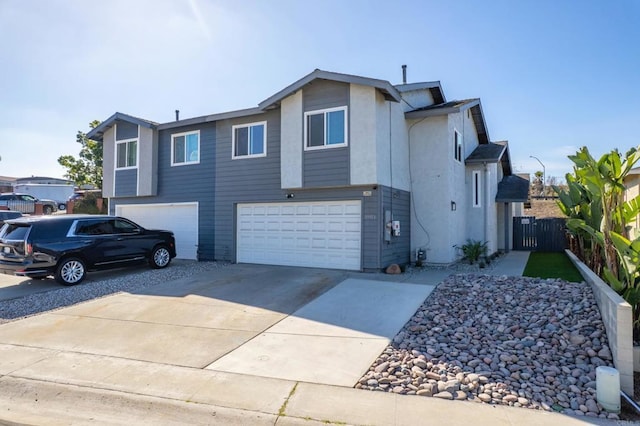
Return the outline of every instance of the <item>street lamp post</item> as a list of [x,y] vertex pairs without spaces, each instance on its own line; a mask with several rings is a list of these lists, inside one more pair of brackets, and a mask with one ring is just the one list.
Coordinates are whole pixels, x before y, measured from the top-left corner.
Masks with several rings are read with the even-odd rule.
[[539,162],[543,169],[543,173],[542,190],[542,194],[540,195],[544,196],[545,194],[545,190],[546,174],[546,170],[544,164],[542,163],[540,159],[534,156],[530,156],[530,158],[536,159]]

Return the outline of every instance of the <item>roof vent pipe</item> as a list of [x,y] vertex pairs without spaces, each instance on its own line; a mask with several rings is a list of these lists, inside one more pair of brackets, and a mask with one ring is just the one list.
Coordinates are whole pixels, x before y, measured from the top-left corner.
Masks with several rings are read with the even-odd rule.
[[180,111],[179,110],[175,110],[175,117],[176,121],[179,121],[179,115]]
[[403,84],[405,84],[407,83],[406,74],[407,69],[407,65],[402,65],[402,72],[403,80],[402,78]]

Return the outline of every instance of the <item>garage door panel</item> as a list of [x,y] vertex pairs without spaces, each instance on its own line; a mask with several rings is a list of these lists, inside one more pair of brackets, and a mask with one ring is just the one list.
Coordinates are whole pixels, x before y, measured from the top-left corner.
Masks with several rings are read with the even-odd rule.
[[[240,204],[237,210],[238,214],[237,257],[238,262],[274,264],[292,266],[320,267],[359,270],[361,261],[361,206],[359,201],[344,201],[339,202],[310,202],[290,203]],[[267,212],[268,218],[266,222],[262,212]]]
[[140,204],[116,205],[116,214],[128,218],[146,228],[151,229],[165,229],[173,232],[176,240],[176,245],[177,257],[183,259],[190,259],[197,260],[198,230],[198,203],[172,203],[170,204]]

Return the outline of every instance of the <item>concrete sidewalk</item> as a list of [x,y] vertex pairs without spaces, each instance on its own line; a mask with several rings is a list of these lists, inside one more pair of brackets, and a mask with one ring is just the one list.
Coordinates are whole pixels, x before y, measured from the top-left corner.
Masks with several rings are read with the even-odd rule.
[[[160,286],[144,295],[121,294],[0,326],[0,424],[122,424],[161,425],[206,424],[309,425],[332,424],[381,425],[445,424],[450,425],[549,425],[620,424],[595,418],[575,418],[555,413],[470,402],[357,390],[352,387],[360,374],[387,343],[437,284],[455,271],[435,268],[393,277],[382,274],[354,274],[345,280],[335,273],[235,265],[218,277],[204,276]],[[484,272],[499,275],[521,275],[529,253],[511,252]],[[349,357],[356,367],[340,364],[338,357]],[[227,334],[237,336],[232,339],[219,337]],[[83,338],[73,335],[81,330]]]

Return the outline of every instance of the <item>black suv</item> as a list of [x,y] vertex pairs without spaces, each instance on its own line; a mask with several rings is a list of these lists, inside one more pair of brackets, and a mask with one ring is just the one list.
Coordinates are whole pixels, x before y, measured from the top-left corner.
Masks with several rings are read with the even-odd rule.
[[80,283],[86,277],[86,271],[120,267],[136,262],[148,261],[152,268],[165,268],[176,255],[174,234],[170,231],[148,230],[122,217],[99,215],[61,215],[28,217],[7,220],[0,231],[0,272],[4,273],[41,279],[52,274],[60,284],[73,285]]

